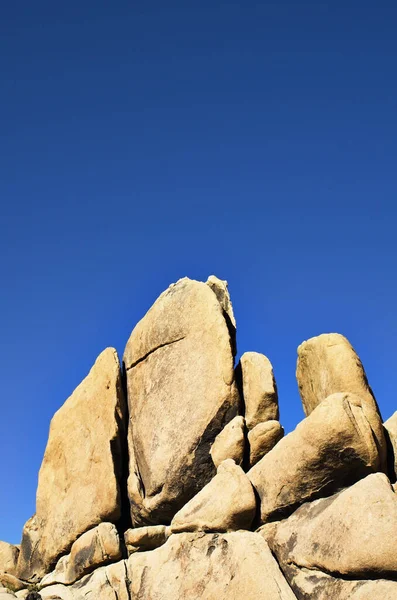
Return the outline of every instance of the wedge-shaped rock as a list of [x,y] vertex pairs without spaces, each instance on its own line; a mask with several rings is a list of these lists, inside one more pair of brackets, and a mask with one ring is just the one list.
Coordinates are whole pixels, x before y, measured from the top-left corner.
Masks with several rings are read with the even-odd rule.
[[237,465],[241,465],[243,463],[245,444],[245,422],[243,416],[237,416],[230,421],[218,435],[210,451],[214,465],[217,467],[224,461],[228,459],[234,460]]
[[[135,525],[168,524],[176,512],[213,477],[215,470],[209,451],[217,435],[238,412],[239,398],[234,380],[233,355],[235,336],[230,300],[226,296],[226,285],[220,281],[218,286],[212,276],[210,285],[185,278],[170,286],[159,298],[133,331],[125,349],[124,362],[126,371],[130,420],[129,431],[130,474],[128,483],[132,520]],[[219,293],[213,291],[215,285]]]
[[261,505],[261,520],[265,522],[287,515],[304,502],[332,494],[377,470],[379,463],[378,450],[370,423],[367,419],[360,398],[352,394],[334,394],[325,400],[305,419],[297,426],[296,430],[286,436],[248,472],[248,476],[259,494]]
[[242,356],[236,370],[241,381],[244,399],[245,409],[245,418],[248,429],[255,427],[258,423],[270,420],[278,420],[279,413],[277,389],[272,366],[268,358],[262,354],[255,352],[246,352]]
[[248,478],[242,469],[235,464],[233,460],[228,459],[218,467],[217,474],[212,481],[208,484],[177,513],[171,523],[171,533],[198,531],[207,531],[224,532],[242,529],[249,529],[255,516],[256,508],[256,502],[253,488]]
[[282,565],[293,564],[302,568],[317,569],[332,575],[360,579],[382,577],[397,577],[397,497],[387,477],[380,472],[368,476],[351,487],[331,497],[304,504],[292,515],[277,526],[275,537],[271,545]]
[[270,420],[257,425],[248,433],[249,453],[249,459],[250,467],[252,467],[276,445],[284,435],[284,429],[277,420]]
[[386,471],[386,443],[381,420],[377,404],[367,379],[363,366],[357,354],[347,339],[340,334],[332,333],[314,337],[302,343],[298,348],[298,355],[296,376],[305,413],[308,416],[324,399],[335,393],[342,392],[355,394],[361,398],[363,411],[374,432],[379,450],[379,457],[381,468]]
[[101,523],[100,525],[86,532],[73,543],[70,554],[66,555],[59,560],[55,570],[43,578],[39,585],[44,586],[52,585],[56,583],[60,583],[68,585],[72,584],[85,575],[99,567],[107,564],[110,562],[118,562],[122,557],[122,553],[119,536],[116,527],[110,523]]
[[6,572],[12,575],[16,575],[17,564],[19,553],[19,547],[3,541],[0,541],[0,571]]
[[388,452],[388,466],[389,474],[393,481],[396,481],[397,475],[397,411],[384,423],[385,435],[389,445]]
[[152,526],[129,529],[125,532],[124,537],[126,547],[129,555],[135,552],[152,550],[164,544],[167,540],[170,534],[170,528],[162,525]]
[[39,579],[54,566],[59,556],[69,551],[73,543],[81,534],[103,521],[116,522],[121,516],[119,479],[121,471],[121,453],[123,430],[124,404],[119,363],[115,349],[108,348],[99,356],[89,374],[55,415],[51,422],[49,437],[42,465],[40,470],[36,501],[36,515],[25,527],[18,564],[18,575],[22,580],[33,581]]
[[40,597],[45,600],[133,600],[129,593],[129,584],[125,560],[99,568],[72,585],[67,586],[60,584],[51,585],[40,590]]
[[242,600],[297,600],[285,580],[265,541],[258,534],[250,532],[236,532],[227,534],[188,533],[171,536],[165,545],[151,552],[133,554],[128,560],[128,571],[131,584],[131,598],[142,600],[182,600]]

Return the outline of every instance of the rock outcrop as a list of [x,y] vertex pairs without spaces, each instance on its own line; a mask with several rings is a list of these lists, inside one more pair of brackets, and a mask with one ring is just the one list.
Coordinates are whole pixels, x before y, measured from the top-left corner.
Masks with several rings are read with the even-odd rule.
[[0,542],[0,600],[19,598],[26,600],[241,600],[393,600],[397,599],[397,412],[384,425],[361,363],[349,342],[339,334],[325,334],[304,342],[298,349],[297,377],[306,418],[286,437],[279,419],[277,388],[271,362],[262,354],[246,351],[235,368],[236,325],[226,282],[211,276],[206,283],[184,278],[164,291],[133,331],[125,348],[123,373],[114,349],[104,350],[90,372],[52,419],[48,441],[39,475],[35,515],[24,525],[21,547]]

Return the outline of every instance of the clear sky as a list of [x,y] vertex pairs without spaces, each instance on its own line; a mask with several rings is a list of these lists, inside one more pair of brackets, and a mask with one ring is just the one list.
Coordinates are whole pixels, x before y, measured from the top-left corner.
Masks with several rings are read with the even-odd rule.
[[100,351],[111,344],[121,353],[131,330],[163,289],[182,276],[205,280],[211,273],[228,280],[238,324],[238,351],[263,351],[272,361],[278,383],[282,423],[289,432],[303,416],[295,378],[296,348],[303,340],[323,332],[340,331],[350,339],[361,357],[385,419],[397,409],[397,285],[396,280],[397,156],[397,2],[386,1],[305,2],[278,0],[272,2],[190,1],[16,0],[2,3],[0,15],[1,131],[0,190],[0,293],[1,435],[0,539],[19,543],[23,524],[34,512],[37,475],[46,443],[50,418],[86,374]]

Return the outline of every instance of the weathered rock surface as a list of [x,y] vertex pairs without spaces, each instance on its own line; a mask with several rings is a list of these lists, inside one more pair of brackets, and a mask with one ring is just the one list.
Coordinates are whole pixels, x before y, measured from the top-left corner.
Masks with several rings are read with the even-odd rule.
[[216,475],[212,481],[208,484],[177,513],[170,524],[172,533],[199,531],[205,531],[224,532],[250,528],[256,512],[256,502],[253,488],[248,478],[242,469],[235,464],[233,460],[229,459],[219,465]]
[[241,416],[237,416],[230,421],[218,435],[211,447],[210,451],[215,467],[218,467],[224,460],[231,459],[238,465],[242,465],[244,456],[245,444],[245,419]]
[[362,364],[357,354],[347,339],[340,334],[332,333],[314,337],[302,343],[298,348],[298,355],[296,375],[303,405],[306,415],[310,414],[323,400],[331,395],[339,392],[344,393],[348,392],[357,395],[361,398],[363,411],[373,430],[378,447],[380,464],[382,469],[386,470],[386,443],[378,407],[368,381]]
[[245,352],[241,358],[237,370],[240,374],[242,386],[245,408],[245,418],[248,429],[252,429],[258,423],[270,420],[278,420],[279,416],[278,398],[276,385],[272,366],[268,358],[262,354],[255,352]]
[[347,580],[331,576],[318,570],[312,570],[304,568],[299,568],[291,564],[286,571],[290,582],[291,587],[298,600],[395,600],[397,597],[397,582],[383,579],[375,580]]
[[99,356],[90,372],[52,419],[48,441],[39,475],[36,503],[36,517],[28,523],[24,533],[18,564],[18,575],[21,579],[33,581],[40,578],[53,567],[59,556],[69,551],[72,544],[82,533],[103,521],[117,522],[121,512],[119,480],[120,474],[124,411],[124,403],[119,362],[115,349],[108,348]]
[[249,453],[249,462],[251,468],[276,445],[284,435],[284,429],[277,420],[270,420],[257,425],[248,433]]
[[46,587],[39,591],[42,600],[83,600],[87,599],[91,600],[133,600],[129,592],[129,582],[126,565],[126,562],[123,560],[104,567],[99,568],[72,585],[68,586],[57,584]]
[[16,575],[17,563],[20,549],[16,546],[0,540],[0,571],[6,572],[12,575]]
[[66,555],[59,560],[54,571],[43,578],[40,585],[45,586],[52,585],[56,583],[60,583],[68,585],[73,583],[85,575],[91,572],[97,568],[111,562],[118,562],[122,557],[122,551],[118,532],[115,526],[110,523],[101,523],[100,525],[86,532],[73,543],[70,554]]
[[0,586],[4,586],[5,588],[9,589],[14,592],[21,590],[26,587],[26,584],[13,575],[7,572],[0,571]]
[[152,550],[164,544],[171,534],[170,528],[162,525],[152,526],[130,529],[127,530],[124,535],[125,544],[129,555],[135,552],[142,551]]
[[247,473],[260,497],[262,522],[275,519],[282,515],[288,514],[304,502],[332,494],[377,470],[379,466],[378,450],[370,423],[367,419],[360,398],[352,394],[334,394],[325,400],[305,419],[297,426],[296,430],[286,436]]
[[395,412],[384,424],[386,438],[388,442],[389,446],[388,451],[388,466],[389,474],[393,481],[395,481],[397,477],[397,412]]
[[354,579],[397,577],[397,497],[387,477],[380,472],[369,476],[336,495],[305,504],[286,520],[278,523],[274,537],[270,544],[282,566],[292,564],[296,567],[322,571],[336,577],[346,577]]
[[133,331],[125,349],[124,362],[126,371],[129,409],[129,439],[130,475],[128,484],[132,519],[135,525],[168,524],[178,510],[212,478],[215,472],[209,450],[219,432],[238,413],[239,397],[234,380],[233,355],[235,336],[230,300],[226,294],[225,284],[215,284],[213,277],[209,285],[184,278],[168,288],[159,298]]
[[134,554],[128,560],[128,571],[131,584],[131,598],[142,600],[198,600],[256,600],[260,599],[273,600],[297,600],[285,580],[265,541],[258,534],[249,532],[236,532],[227,534],[186,533],[171,536],[165,545],[151,552]]

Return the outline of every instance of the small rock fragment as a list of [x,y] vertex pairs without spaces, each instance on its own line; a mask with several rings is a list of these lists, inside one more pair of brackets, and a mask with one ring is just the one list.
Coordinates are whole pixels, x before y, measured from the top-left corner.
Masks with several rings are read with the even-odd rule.
[[234,460],[237,465],[241,466],[244,458],[245,440],[245,436],[244,432],[245,426],[245,422],[243,416],[237,416],[231,420],[217,436],[212,446],[210,451],[215,467],[217,467],[224,461],[228,459]]
[[278,398],[276,385],[272,366],[268,358],[262,354],[255,352],[245,352],[241,358],[236,372],[240,373],[245,407],[245,416],[246,424],[249,430],[259,423],[270,420],[278,420],[279,416]]
[[249,431],[248,436],[249,450],[250,452],[249,457],[250,467],[254,466],[255,464],[273,448],[284,435],[284,429],[277,420],[270,420],[259,424]]

